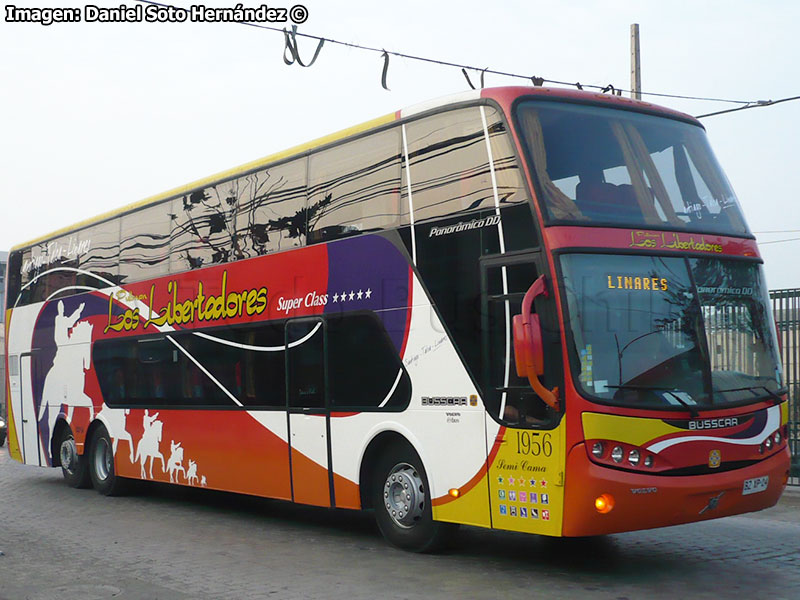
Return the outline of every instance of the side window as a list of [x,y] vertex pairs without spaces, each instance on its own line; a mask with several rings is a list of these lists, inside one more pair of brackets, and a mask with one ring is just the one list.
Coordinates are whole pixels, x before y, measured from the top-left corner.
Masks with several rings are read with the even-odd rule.
[[185,337],[191,336],[190,344],[196,356],[210,373],[245,407],[285,407],[285,347],[283,323],[260,323],[253,326],[217,329],[206,332],[194,332]]
[[76,285],[96,289],[101,289],[107,287],[109,282],[113,284],[120,283],[118,266],[119,260],[119,230],[120,224],[118,218],[107,222],[98,224],[78,232],[76,243],[80,245],[83,250],[78,259],[80,272],[77,277]]
[[231,261],[231,252],[233,232],[233,210],[221,188],[226,184],[219,185],[202,189],[172,200],[170,209],[163,207],[170,221],[170,240],[171,246],[169,271],[175,273]]
[[393,409],[406,406],[411,396],[411,382],[381,321],[374,314],[349,314],[331,318],[327,322],[328,357],[330,392],[330,402],[333,407]]
[[268,168],[221,185],[226,188],[223,195],[236,203],[234,253],[236,257],[251,257],[305,245],[307,232],[306,211],[306,183],[307,159],[303,158]]
[[99,289],[118,283],[117,269],[119,232],[117,220],[97,225],[71,233],[65,236],[40,242],[30,248],[14,253],[9,268],[13,275],[8,284],[13,296],[8,302],[17,302],[17,288],[19,294],[18,303],[22,305],[71,295],[91,289]]
[[14,307],[17,303],[23,281],[28,281],[27,276],[23,271],[23,253],[28,251],[17,250],[10,253],[9,256],[6,275],[7,279],[7,292],[6,303],[3,308],[6,309]]
[[[141,339],[132,338],[100,341],[95,344],[93,358],[104,400],[110,406],[198,406],[231,407],[236,405],[233,401],[208,374],[209,370],[204,364],[210,362],[191,334],[184,333]],[[196,363],[203,365],[202,370]]]
[[265,323],[246,327],[221,328],[207,332],[179,332],[164,336],[99,341],[94,347],[94,361],[104,398],[110,406],[205,406],[232,407],[240,404],[246,407],[285,407],[285,347],[283,323]]
[[286,326],[287,363],[287,379],[289,408],[325,408],[324,330],[323,322],[318,319],[303,320],[289,321]]
[[121,216],[120,247],[120,279],[126,283],[162,276],[169,273],[169,264],[170,248],[169,244],[170,232],[169,204],[161,203]]
[[485,108],[493,164],[503,227],[504,241],[506,251],[523,250],[539,246],[533,219],[532,206],[529,200],[513,141],[499,112],[490,106]]
[[401,143],[399,128],[393,128],[314,154],[309,158],[309,194],[308,217],[309,241],[318,242],[362,232],[396,227],[400,225],[400,185]]
[[[494,208],[494,197],[483,125],[479,107],[471,107],[438,114],[408,123],[406,129],[414,218],[415,222],[444,217],[467,211]],[[408,203],[406,182],[409,176],[404,166],[403,191],[404,203]]]

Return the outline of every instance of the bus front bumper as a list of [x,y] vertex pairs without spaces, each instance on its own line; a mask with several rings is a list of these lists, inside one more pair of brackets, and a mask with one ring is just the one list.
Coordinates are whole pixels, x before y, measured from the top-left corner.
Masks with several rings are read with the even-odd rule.
[[[568,457],[565,493],[563,536],[589,536],[660,527],[704,520],[761,510],[775,505],[785,488],[790,466],[790,454],[787,448],[757,463],[740,469],[695,476],[661,476],[623,471],[600,466],[589,460],[584,444],[579,444],[572,449]],[[769,476],[766,490],[744,494],[744,481]],[[596,509],[595,500],[603,494],[612,498],[613,509],[603,514]]]

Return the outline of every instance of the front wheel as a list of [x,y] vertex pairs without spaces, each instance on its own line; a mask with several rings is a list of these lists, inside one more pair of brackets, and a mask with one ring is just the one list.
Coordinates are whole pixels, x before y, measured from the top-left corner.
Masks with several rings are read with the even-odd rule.
[[88,454],[78,455],[76,445],[73,434],[69,426],[64,426],[61,430],[61,432],[57,446],[58,453],[63,475],[66,482],[70,487],[77,488],[87,488],[91,486],[91,483],[88,466]]
[[105,427],[100,427],[93,432],[89,453],[89,470],[93,487],[101,494],[109,496],[124,494],[126,481],[115,474],[113,448],[110,437]]
[[431,497],[426,473],[418,454],[408,445],[397,445],[382,456],[378,462],[373,483],[373,505],[378,526],[385,538],[391,543],[399,548],[416,552],[434,552],[443,548],[451,538],[457,529],[457,525],[432,520]]

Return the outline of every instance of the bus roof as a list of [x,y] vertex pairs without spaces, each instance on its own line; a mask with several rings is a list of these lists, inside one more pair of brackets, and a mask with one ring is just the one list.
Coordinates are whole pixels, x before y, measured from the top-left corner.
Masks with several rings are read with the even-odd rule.
[[507,86],[462,92],[428,100],[313,140],[186,184],[86,219],[12,247],[13,251],[39,243],[168,199],[181,196],[223,180],[230,179],[273,163],[301,155],[392,122],[448,106],[484,99],[492,99],[509,108],[515,99],[522,96],[537,96],[560,100],[597,103],[607,105],[612,108],[642,111],[693,122],[700,125],[699,121],[684,113],[649,103],[611,94],[558,88],[523,86]]

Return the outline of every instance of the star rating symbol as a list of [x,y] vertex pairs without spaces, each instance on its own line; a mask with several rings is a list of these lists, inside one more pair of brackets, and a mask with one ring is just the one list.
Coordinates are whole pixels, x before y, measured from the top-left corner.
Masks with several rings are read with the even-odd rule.
[[499,476],[498,479],[498,484],[503,484],[503,480],[504,481],[502,476]]
[[340,293],[335,293],[332,297],[334,303],[341,303],[356,300],[370,299],[373,292],[370,287],[365,292],[362,288],[357,291],[353,290],[349,291],[344,290]]
[[535,479],[531,479],[530,482],[529,481],[531,487],[535,487],[537,482]]
[[511,477],[508,480],[509,485],[511,485],[513,486],[515,482],[515,479]]
[[520,487],[525,487],[526,485],[526,481],[523,479],[521,478],[518,480]]
[[547,486],[547,482],[546,480],[542,480],[541,483],[541,487],[546,488]]

